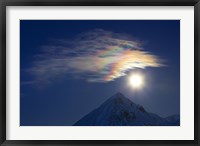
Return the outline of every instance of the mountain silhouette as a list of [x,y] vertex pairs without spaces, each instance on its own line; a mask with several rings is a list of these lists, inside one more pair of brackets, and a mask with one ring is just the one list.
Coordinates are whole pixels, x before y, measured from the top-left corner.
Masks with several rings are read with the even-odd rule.
[[92,111],[75,123],[74,126],[176,126],[180,125],[180,120],[179,115],[175,115],[165,118],[163,118],[155,114],[147,112],[144,108],[143,106],[136,104],[129,99],[125,97],[122,93],[119,92],[112,96],[96,109]]

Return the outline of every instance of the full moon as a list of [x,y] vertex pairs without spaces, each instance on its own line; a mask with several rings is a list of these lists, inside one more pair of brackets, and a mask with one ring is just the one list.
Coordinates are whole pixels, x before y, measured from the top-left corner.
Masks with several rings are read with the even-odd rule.
[[142,75],[140,74],[132,74],[129,79],[130,85],[134,88],[141,88],[142,87],[144,83],[144,79]]

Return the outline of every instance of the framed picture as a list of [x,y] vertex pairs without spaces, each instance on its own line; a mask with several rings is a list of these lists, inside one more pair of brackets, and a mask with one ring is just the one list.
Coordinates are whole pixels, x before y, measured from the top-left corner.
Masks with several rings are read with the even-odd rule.
[[59,1],[54,0],[28,1],[0,1],[2,11],[1,20],[1,68],[1,94],[0,123],[1,132],[0,136],[2,146],[33,145],[113,145],[148,145],[152,144],[167,145],[186,145],[190,146],[199,145],[198,106],[198,70],[199,28],[199,1],[187,0],[171,0],[156,1],[142,0],[108,1],[76,0],[71,1],[67,0]]

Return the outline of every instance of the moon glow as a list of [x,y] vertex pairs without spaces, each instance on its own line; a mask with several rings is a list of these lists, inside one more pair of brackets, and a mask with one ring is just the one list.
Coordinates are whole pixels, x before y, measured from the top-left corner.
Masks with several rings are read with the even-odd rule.
[[129,82],[132,87],[137,89],[143,87],[144,83],[144,77],[140,74],[132,74],[129,79]]

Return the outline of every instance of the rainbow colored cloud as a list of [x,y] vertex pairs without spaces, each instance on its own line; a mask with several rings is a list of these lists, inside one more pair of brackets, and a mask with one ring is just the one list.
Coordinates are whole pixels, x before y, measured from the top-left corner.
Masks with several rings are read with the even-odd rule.
[[63,77],[69,74],[73,77],[85,79],[89,82],[107,82],[112,81],[120,77],[125,76],[128,71],[135,68],[139,68],[143,69],[147,67],[158,67],[163,66],[159,58],[149,52],[144,51],[141,47],[141,43],[137,40],[133,40],[131,36],[124,34],[116,33],[100,29],[96,29],[89,32],[82,33],[72,40],[61,40],[57,41],[54,45],[43,46],[43,53],[38,54],[37,58],[34,62],[33,66],[29,71],[35,76],[38,81],[53,81],[58,78]]

